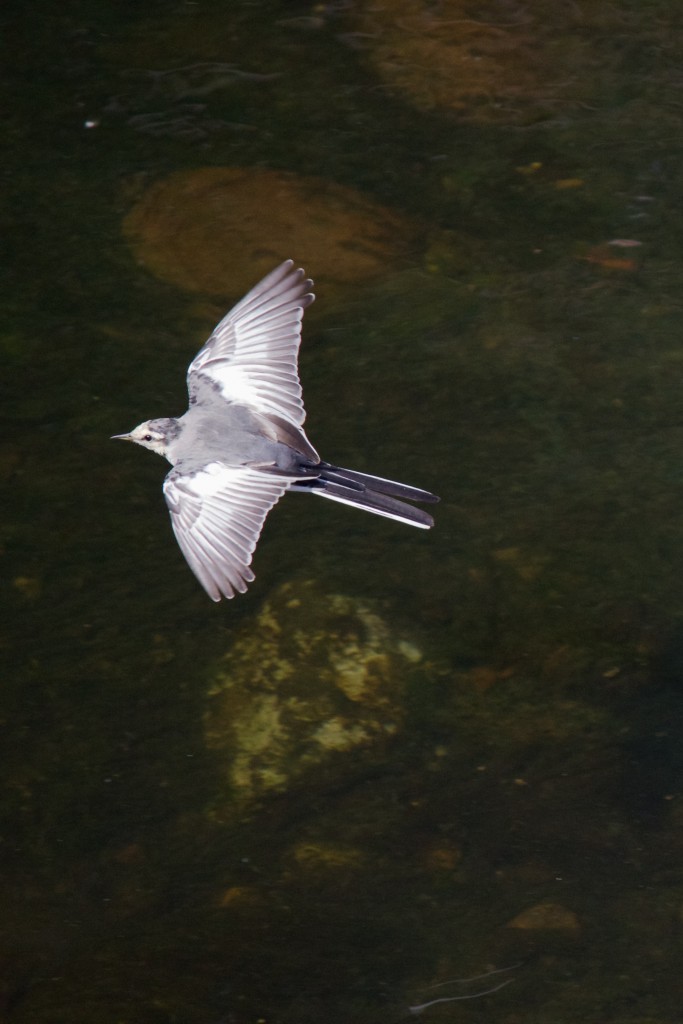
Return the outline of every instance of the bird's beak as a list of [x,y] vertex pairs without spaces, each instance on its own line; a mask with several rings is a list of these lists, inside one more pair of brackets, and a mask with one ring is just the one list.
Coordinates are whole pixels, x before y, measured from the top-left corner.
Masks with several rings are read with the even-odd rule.
[[118,439],[130,441],[132,440],[132,438],[131,434],[122,434],[120,435],[113,435],[109,438],[112,439]]

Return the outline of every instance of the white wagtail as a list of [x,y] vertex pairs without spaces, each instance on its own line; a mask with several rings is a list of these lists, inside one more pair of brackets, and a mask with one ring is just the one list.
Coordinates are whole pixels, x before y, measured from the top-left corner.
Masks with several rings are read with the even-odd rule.
[[163,489],[176,539],[191,569],[214,602],[244,592],[255,577],[249,565],[267,514],[286,490],[306,491],[424,529],[432,527],[433,517],[397,498],[428,502],[440,500],[428,491],[322,462],[302,430],[305,415],[297,365],[303,310],[313,302],[312,283],[289,259],[266,276],[223,318],[188,368],[189,410],[180,417],[149,420],[117,438],[134,442],[165,457],[173,467],[164,480]]

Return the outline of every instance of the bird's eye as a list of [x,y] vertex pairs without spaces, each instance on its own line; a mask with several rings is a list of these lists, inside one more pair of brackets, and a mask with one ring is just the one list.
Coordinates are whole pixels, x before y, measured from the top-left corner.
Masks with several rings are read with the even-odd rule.
[[144,435],[143,440],[146,442],[151,442],[153,439],[151,434],[148,434]]

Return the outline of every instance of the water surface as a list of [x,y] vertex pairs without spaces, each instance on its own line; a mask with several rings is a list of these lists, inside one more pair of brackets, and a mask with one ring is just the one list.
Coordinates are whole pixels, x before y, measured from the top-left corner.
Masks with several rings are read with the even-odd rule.
[[[428,986],[513,965],[513,984],[492,995],[426,1008],[422,1020],[670,1023],[680,1018],[683,598],[680,162],[682,25],[675,4],[578,4],[552,28],[553,8],[422,5],[431,20],[487,21],[480,55],[500,76],[450,106],[410,95],[411,77],[387,68],[420,62],[359,4],[90,4],[84,0],[59,6],[34,1],[1,16],[10,57],[1,72],[10,114],[3,138],[3,441],[3,758],[0,1006],[11,1022],[388,1022],[435,997]],[[235,292],[201,294],[157,278],[137,261],[122,231],[123,219],[154,180],[208,166],[252,167],[333,181],[419,225],[419,241],[372,279],[335,290],[326,267],[305,266],[324,283],[306,327],[301,361],[311,438],[327,458],[430,488],[443,496],[430,535],[299,496],[287,497],[270,516],[254,562],[257,580],[244,599],[214,606],[196,584],[174,544],[160,490],[162,463],[107,440],[145,418],[184,410],[184,368]],[[254,709],[287,693],[303,708],[280,747],[256,753],[257,783],[240,790],[234,758],[255,736]],[[301,721],[367,729],[361,741],[340,740],[313,763]],[[344,653],[363,666],[363,693],[340,695],[333,669]],[[300,638],[289,646],[269,633],[275,621]],[[402,3],[398,13],[405,29],[419,5]],[[524,31],[508,64],[504,40]]]

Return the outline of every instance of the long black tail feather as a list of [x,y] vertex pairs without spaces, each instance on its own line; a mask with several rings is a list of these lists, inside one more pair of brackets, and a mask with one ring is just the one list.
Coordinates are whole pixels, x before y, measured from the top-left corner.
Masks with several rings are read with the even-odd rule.
[[366,489],[393,496],[428,503],[435,503],[439,501],[439,497],[428,491],[398,482],[344,468],[322,463],[322,469],[321,478],[340,483],[348,487],[358,485],[361,490]]
[[433,517],[426,512],[398,499],[403,498],[432,503],[440,499],[430,492],[393,481],[321,463],[319,475],[315,479],[295,484],[295,489],[309,490],[323,497],[346,504],[362,508],[370,512],[425,529],[432,527],[434,523]]

